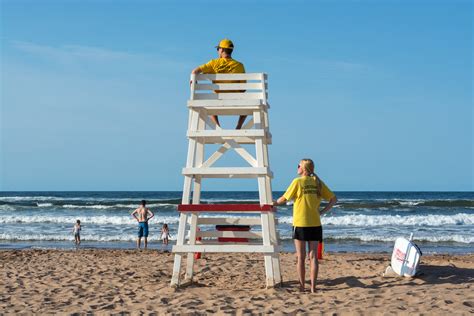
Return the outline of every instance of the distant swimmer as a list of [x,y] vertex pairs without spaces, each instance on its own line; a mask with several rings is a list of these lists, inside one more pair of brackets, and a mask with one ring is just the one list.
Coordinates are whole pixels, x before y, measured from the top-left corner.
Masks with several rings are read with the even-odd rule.
[[[233,59],[232,56],[234,45],[232,41],[228,39],[222,39],[217,47],[218,58],[210,60],[208,63],[199,66],[192,70],[192,74],[198,74],[202,73],[207,74],[232,73],[245,73],[245,69],[243,64],[238,61]],[[240,116],[237,124],[236,129],[240,129],[245,121],[246,116]],[[210,115],[211,119],[217,126],[220,126],[218,116],[214,115]],[[225,91],[216,91],[217,93],[244,92],[239,90],[235,91],[229,90],[230,91],[223,90]],[[229,83],[237,83],[244,82],[246,81],[223,81]],[[220,81],[216,81],[212,83],[221,83]]]
[[150,209],[146,208],[146,202],[147,201],[143,200],[141,202],[141,206],[132,212],[131,215],[137,220],[138,224],[138,231],[137,248],[140,249],[141,245],[141,238],[144,237],[144,247],[146,250],[147,246],[147,240],[149,232],[148,225],[148,221],[155,216],[154,215],[154,214]]
[[[305,247],[307,242],[309,250],[310,265],[311,285],[311,292],[315,293],[319,266],[316,254],[318,243],[323,241],[323,233],[321,223],[320,216],[330,211],[337,201],[336,197],[325,184],[314,172],[314,162],[310,159],[303,159],[299,162],[297,172],[299,177],[294,179],[283,195],[273,205],[280,205],[286,203],[287,201],[294,200],[293,209],[293,237],[297,255],[297,271],[299,279],[300,291],[304,291],[305,287],[305,260],[306,252]],[[329,201],[327,205],[320,211],[320,203],[322,199]]]

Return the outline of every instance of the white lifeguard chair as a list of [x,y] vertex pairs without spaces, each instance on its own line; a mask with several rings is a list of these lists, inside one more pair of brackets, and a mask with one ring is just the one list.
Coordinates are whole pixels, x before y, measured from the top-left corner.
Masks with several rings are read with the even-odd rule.
[[[273,287],[281,283],[278,234],[276,228],[275,209],[272,205],[272,196],[271,183],[272,173],[270,169],[267,145],[271,143],[271,135],[269,131],[267,92],[267,75],[263,73],[248,73],[246,74],[205,74],[191,75],[191,96],[188,102],[189,114],[188,133],[189,144],[186,166],[183,170],[184,182],[182,204],[177,207],[180,215],[176,244],[171,250],[175,254],[171,286],[179,286],[182,255],[187,253],[185,283],[193,280],[194,253],[262,253],[264,257],[267,287]],[[202,178],[254,178],[258,179],[259,204],[201,204]],[[223,129],[215,124],[208,115],[249,115],[248,122],[239,130]],[[231,148],[249,164],[245,167],[213,167],[214,163],[224,155]],[[256,228],[261,227],[261,230],[247,231],[218,230],[214,225],[246,225]],[[221,144],[220,148],[205,159],[205,147],[209,144]],[[255,144],[255,156],[248,152],[241,144]],[[217,218],[215,213],[221,213]]]

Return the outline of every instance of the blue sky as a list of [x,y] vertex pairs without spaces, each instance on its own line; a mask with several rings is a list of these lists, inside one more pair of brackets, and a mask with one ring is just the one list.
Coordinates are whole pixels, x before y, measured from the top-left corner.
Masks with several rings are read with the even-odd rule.
[[[335,191],[356,191],[473,190],[473,7],[471,1],[276,1],[233,1],[228,4],[217,1],[1,1],[1,65],[0,190],[182,190],[181,170],[186,160],[187,142],[186,138],[188,85],[190,70],[216,56],[215,46],[224,36],[232,39],[236,47],[233,57],[245,64],[247,72],[265,72],[269,74],[270,125],[273,138],[270,153],[274,190],[284,190],[295,175],[299,158],[310,157],[315,160],[318,175]],[[204,190],[256,190],[256,181],[209,180],[204,183]],[[235,124],[234,118],[223,121],[229,128]]]

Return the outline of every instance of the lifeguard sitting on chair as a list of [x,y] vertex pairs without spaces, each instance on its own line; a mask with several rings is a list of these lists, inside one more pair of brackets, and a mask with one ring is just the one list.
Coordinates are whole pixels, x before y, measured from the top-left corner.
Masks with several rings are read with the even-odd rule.
[[[197,74],[202,73],[207,74],[230,73],[245,73],[245,69],[243,64],[235,60],[231,57],[234,47],[232,41],[228,39],[224,39],[220,41],[219,46],[216,46],[219,58],[210,60],[209,62],[198,67],[193,70],[191,74]],[[242,115],[239,118],[236,129],[240,129],[245,121],[246,116]],[[246,92],[240,90],[216,90],[215,93],[225,93]],[[212,83],[245,83],[245,81],[215,81]],[[219,121],[217,115],[211,115],[211,119],[216,125],[220,126]]]

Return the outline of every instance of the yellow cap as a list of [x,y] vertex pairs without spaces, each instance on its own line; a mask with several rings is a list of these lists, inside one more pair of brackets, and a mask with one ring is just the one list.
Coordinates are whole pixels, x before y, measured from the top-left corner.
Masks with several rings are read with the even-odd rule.
[[220,41],[218,46],[215,47],[217,48],[221,47],[219,48],[233,49],[234,47],[233,43],[231,40],[227,39],[224,39]]

